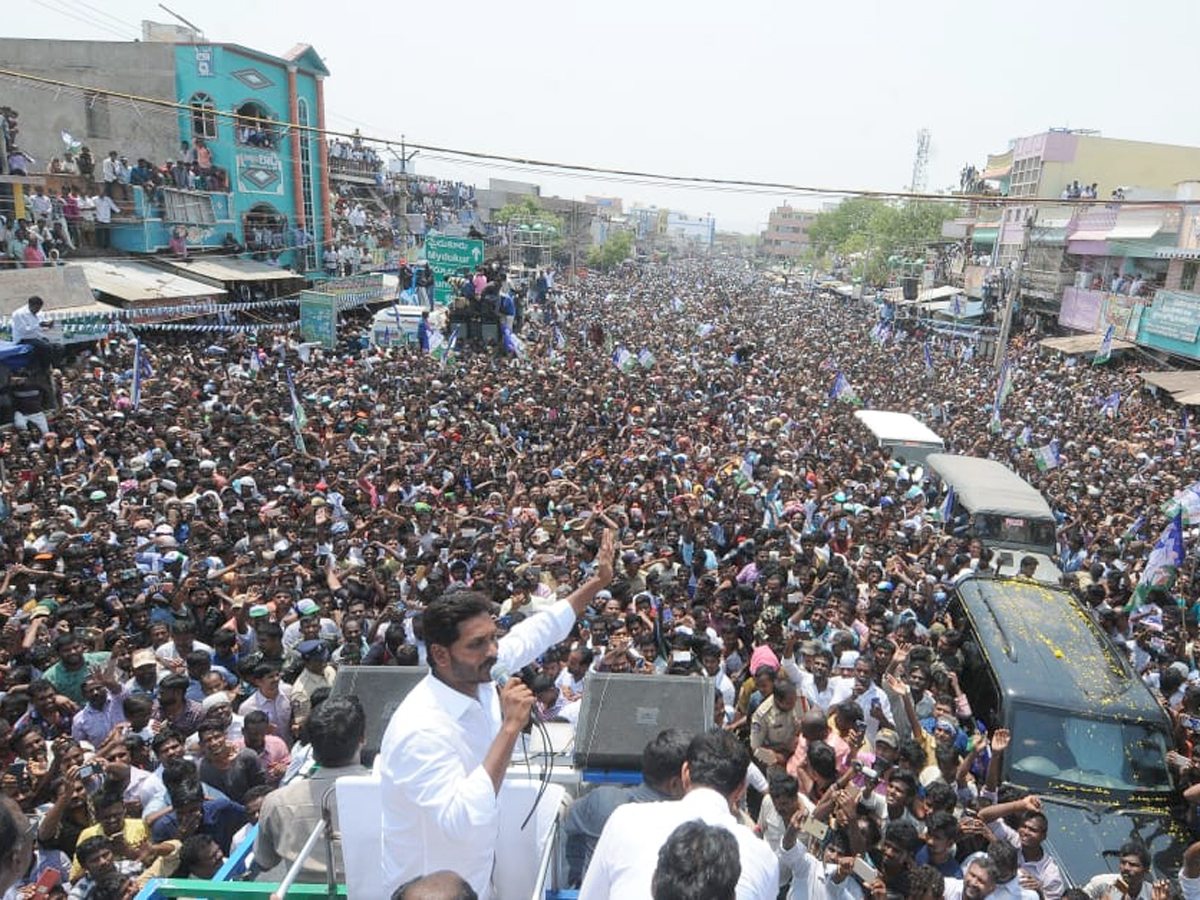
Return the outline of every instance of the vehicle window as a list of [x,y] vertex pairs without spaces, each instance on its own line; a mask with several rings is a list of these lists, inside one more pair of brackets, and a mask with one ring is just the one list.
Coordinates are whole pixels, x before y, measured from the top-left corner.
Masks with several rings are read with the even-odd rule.
[[1015,704],[1011,718],[1012,742],[1009,752],[1010,779],[1038,791],[1050,787],[1099,788],[1124,791],[1170,791],[1171,783],[1166,763],[1168,740],[1163,732],[1143,724],[1064,715],[1061,711]]
[[961,599],[954,594],[949,608],[953,619],[964,635],[963,652],[964,663],[960,678],[960,685],[967,696],[976,717],[983,721],[990,731],[1003,724],[1000,720],[1000,693],[993,676],[983,657],[976,634],[963,610]]
[[1019,517],[990,514],[981,514],[974,517],[974,533],[982,539],[998,544],[1012,544],[1047,547],[1052,549],[1055,543],[1053,523],[1043,520],[1033,520]]

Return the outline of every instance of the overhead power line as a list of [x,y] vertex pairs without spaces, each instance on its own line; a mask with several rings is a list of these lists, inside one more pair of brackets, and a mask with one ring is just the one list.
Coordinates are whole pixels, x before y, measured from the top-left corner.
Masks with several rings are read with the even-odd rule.
[[[775,181],[674,174],[553,161],[405,141],[403,147],[462,161],[492,162],[566,175],[593,176],[600,180],[638,179],[643,184],[737,191],[781,193],[833,197],[914,200],[959,204],[975,202],[999,206],[1051,206],[1095,205],[1095,200],[1065,200],[1060,198],[1014,197],[980,194],[941,194],[912,191],[892,191],[858,188],[818,186]],[[0,76],[46,86],[88,93],[103,93],[109,97],[171,110],[191,111],[194,107],[177,101],[138,95],[0,68]],[[358,139],[388,147],[402,147],[401,141],[280,120],[271,123],[284,130],[319,134],[322,138],[335,137]],[[234,120],[239,115],[232,110],[207,109],[212,115]],[[1177,200],[1139,200],[1136,205],[1179,205]],[[1129,204],[1134,201],[1104,201],[1109,205]]]

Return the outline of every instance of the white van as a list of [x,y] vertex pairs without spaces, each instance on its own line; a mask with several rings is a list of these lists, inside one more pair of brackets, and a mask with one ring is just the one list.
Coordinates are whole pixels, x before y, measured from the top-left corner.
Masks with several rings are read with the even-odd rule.
[[871,433],[880,447],[889,450],[894,458],[901,458],[907,463],[923,463],[930,453],[944,453],[945,445],[943,439],[922,422],[907,413],[877,410],[858,410],[853,414]]

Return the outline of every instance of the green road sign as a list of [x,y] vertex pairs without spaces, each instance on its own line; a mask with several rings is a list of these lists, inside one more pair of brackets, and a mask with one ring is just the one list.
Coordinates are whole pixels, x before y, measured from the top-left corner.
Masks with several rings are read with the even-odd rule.
[[428,236],[425,245],[425,256],[435,275],[435,299],[441,303],[447,303],[451,300],[452,290],[447,282],[447,278],[459,276],[464,268],[469,274],[484,261],[484,244],[482,240],[444,236]]
[[335,295],[306,290],[301,292],[299,300],[301,329],[302,338],[308,342],[320,342],[324,348],[333,349],[336,345],[337,335],[338,299]]

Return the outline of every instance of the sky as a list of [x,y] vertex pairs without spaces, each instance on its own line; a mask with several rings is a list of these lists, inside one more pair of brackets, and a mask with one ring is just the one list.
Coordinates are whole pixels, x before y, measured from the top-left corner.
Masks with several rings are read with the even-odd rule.
[[[291,0],[285,5],[257,0],[168,0],[167,6],[202,29],[208,41],[237,43],[280,55],[296,43],[311,43],[332,73],[326,84],[327,127],[368,136],[515,157],[655,173],[779,183],[831,190],[903,190],[910,184],[919,129],[931,131],[928,188],[935,191],[957,185],[959,171],[968,162],[982,168],[987,154],[1004,151],[1011,139],[1058,127],[1093,129],[1108,137],[1200,146],[1200,118],[1187,111],[1198,67],[1193,38],[1200,26],[1200,4],[1193,0],[1145,0],[1136,4],[1099,0],[1010,0],[989,5],[950,0],[747,0],[733,4],[705,0],[530,0],[352,4]],[[717,229],[757,233],[777,204],[817,210],[829,199],[779,189],[720,191],[557,175],[506,164],[464,164],[425,150],[413,160],[419,172],[486,185],[490,177],[541,183],[543,195],[579,199],[595,194],[716,217]],[[140,21],[174,22],[156,2],[128,0],[32,0],[21,16],[6,19],[4,36],[128,41],[140,35]]]

